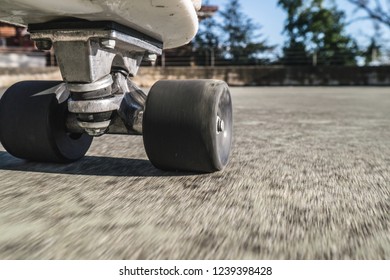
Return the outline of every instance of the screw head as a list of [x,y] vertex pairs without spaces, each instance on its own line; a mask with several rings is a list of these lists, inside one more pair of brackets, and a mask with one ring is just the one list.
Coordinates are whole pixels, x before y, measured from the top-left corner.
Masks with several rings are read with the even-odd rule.
[[107,130],[103,129],[99,129],[101,128],[96,129],[88,128],[89,129],[85,129],[86,133],[91,136],[95,137],[102,136],[105,132]]
[[101,42],[102,46],[106,47],[104,48],[114,49],[116,45],[116,41],[112,39],[103,39]]
[[146,61],[155,62],[157,59],[157,54],[150,53],[148,54],[144,57],[145,62]]

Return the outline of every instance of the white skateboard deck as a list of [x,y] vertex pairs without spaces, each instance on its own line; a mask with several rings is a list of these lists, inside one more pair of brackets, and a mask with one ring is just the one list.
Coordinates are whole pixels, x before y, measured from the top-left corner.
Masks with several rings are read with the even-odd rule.
[[33,23],[43,23],[48,21],[70,17],[83,19],[93,21],[113,21],[137,30],[163,42],[165,49],[177,47],[185,44],[192,40],[196,33],[198,28],[198,21],[196,10],[200,8],[201,0],[95,0],[91,1],[79,0],[0,0],[0,20],[12,23],[25,25]]

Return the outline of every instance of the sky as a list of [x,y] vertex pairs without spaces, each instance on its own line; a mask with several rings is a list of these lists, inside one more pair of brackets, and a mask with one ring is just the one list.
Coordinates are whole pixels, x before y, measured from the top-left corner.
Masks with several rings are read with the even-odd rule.
[[[261,32],[269,44],[274,45],[282,46],[286,39],[285,35],[282,33],[286,15],[284,11],[277,6],[277,0],[241,0],[241,3],[244,13],[250,17],[258,24],[262,26]],[[369,39],[374,33],[373,25],[368,21],[356,21],[347,26],[347,32],[355,38],[360,46],[364,47],[369,44]],[[347,21],[351,21],[353,19],[361,16],[363,14],[355,13],[354,7],[345,0],[336,0],[339,9],[345,11],[347,16]],[[218,5],[220,10],[224,8],[223,7],[230,0],[209,0],[211,5]],[[385,38],[388,39],[390,45],[390,29],[385,28],[382,30],[386,32]]]

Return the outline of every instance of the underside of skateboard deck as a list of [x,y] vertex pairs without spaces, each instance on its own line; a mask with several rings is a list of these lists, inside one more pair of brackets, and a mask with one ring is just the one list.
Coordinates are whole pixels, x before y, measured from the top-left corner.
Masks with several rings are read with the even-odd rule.
[[0,0],[0,20],[25,25],[36,23],[41,23],[61,20],[67,18],[73,18],[82,19],[90,21],[112,21],[139,31],[152,37],[164,43],[164,48],[173,48],[186,44],[193,38],[197,31],[198,25],[196,10],[200,8],[201,4],[199,0],[102,0],[84,1],[86,0],[68,0],[64,1],[54,0]]
[[[0,140],[5,149],[14,156],[33,161],[58,162],[71,162],[82,158],[88,150],[94,137],[109,134],[143,135],[145,150],[153,165],[164,170],[211,172],[222,170],[228,163],[232,141],[232,103],[229,89],[225,82],[216,80],[197,80],[159,81],[151,89],[147,95],[131,81],[136,74],[143,59],[154,60],[164,48],[182,45],[192,39],[197,29],[194,1],[187,0],[113,1],[90,1],[74,0],[65,2],[44,0],[0,0],[3,9],[0,13],[0,19],[27,24],[32,38],[38,49],[47,50],[54,49],[64,81],[27,81],[18,83],[9,88],[0,100]],[[40,13],[30,15],[33,10]],[[61,9],[63,16],[58,16]],[[129,20],[130,14],[135,16]]]

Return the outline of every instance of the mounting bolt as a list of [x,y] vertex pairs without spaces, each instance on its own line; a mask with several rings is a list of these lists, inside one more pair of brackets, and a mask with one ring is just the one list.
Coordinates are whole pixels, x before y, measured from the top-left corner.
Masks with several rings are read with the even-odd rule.
[[155,62],[157,59],[157,54],[151,53],[149,53],[145,55],[144,60],[144,61]]
[[36,40],[35,43],[36,48],[39,50],[43,51],[47,51],[51,49],[52,48],[52,44],[51,40]]
[[112,39],[105,39],[101,41],[102,46],[106,47],[104,48],[115,49],[116,43],[116,41]]
[[106,131],[106,129],[96,128],[98,129],[87,128],[89,129],[85,129],[85,132],[89,135],[95,137],[102,136]]

